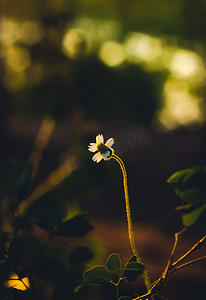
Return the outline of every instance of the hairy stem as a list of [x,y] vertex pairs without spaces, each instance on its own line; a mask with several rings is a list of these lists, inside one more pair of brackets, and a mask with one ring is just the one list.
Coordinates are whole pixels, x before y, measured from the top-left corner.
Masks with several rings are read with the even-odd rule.
[[[133,228],[132,226],[131,213],[129,199],[128,191],[127,178],[127,173],[123,162],[117,155],[113,154],[110,158],[114,158],[119,164],[121,168],[123,176],[123,182],[125,197],[126,210],[128,227],[128,231],[130,244],[134,255],[136,256],[138,262],[142,262],[141,258],[136,248],[134,240]],[[144,281],[148,292],[151,288],[151,283],[148,275],[146,271],[145,271],[143,275]]]

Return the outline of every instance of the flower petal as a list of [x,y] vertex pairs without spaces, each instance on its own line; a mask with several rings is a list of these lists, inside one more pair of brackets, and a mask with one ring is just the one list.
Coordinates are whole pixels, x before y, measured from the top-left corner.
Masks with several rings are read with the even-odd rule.
[[96,137],[96,142],[97,144],[102,143],[104,143],[104,139],[102,134],[98,134]]
[[107,140],[106,143],[107,146],[110,147],[114,144],[114,140],[115,139],[111,138]]
[[93,161],[99,163],[102,159],[103,157],[100,152],[99,152],[95,154],[92,158]]
[[88,150],[92,152],[98,151],[97,150],[97,144],[95,143],[90,143],[89,147],[88,145]]

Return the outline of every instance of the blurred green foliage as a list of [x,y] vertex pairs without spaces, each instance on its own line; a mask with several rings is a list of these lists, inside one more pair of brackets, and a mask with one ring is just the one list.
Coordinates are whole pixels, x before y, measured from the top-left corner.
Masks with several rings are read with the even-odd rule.
[[[94,119],[102,125],[115,123],[121,127],[142,123],[146,124],[151,123],[156,111],[162,106],[162,87],[168,75],[168,71],[155,68],[152,72],[144,69],[141,64],[130,61],[116,67],[105,66],[98,55],[102,45],[110,41],[118,42],[125,47],[125,41],[128,33],[139,32],[155,37],[162,38],[163,44],[167,42],[167,38],[172,41],[171,47],[184,47],[190,50],[197,50],[196,44],[191,43],[191,37],[200,44],[197,52],[201,55],[204,51],[204,44],[202,39],[205,35],[205,22],[202,14],[206,9],[204,1],[164,1],[160,0],[150,1],[119,1],[115,0],[109,1],[64,1],[49,0],[45,1],[29,1],[21,0],[15,3],[4,1],[2,8],[2,38],[1,43],[4,50],[1,60],[2,68],[2,87],[4,91],[3,99],[6,103],[7,114],[34,117],[50,114],[60,122],[71,117],[72,113],[78,109],[84,112],[88,118]],[[69,36],[65,48],[63,44],[65,36]]]
[[182,211],[182,221],[184,226],[188,227],[194,225],[203,214],[206,209],[206,193],[205,189],[206,177],[206,167],[194,166],[186,169],[182,170],[176,172],[168,178],[168,183],[172,183],[175,184],[175,189],[176,193],[185,204],[175,208]]
[[[93,251],[85,244],[74,246],[70,240],[83,237],[94,228],[90,223],[87,212],[77,212],[75,216],[68,218],[68,205],[62,197],[61,193],[54,191],[47,192],[36,199],[21,213],[19,211],[19,205],[26,200],[25,195],[28,194],[28,190],[32,177],[32,163],[26,163],[22,173],[18,170],[19,175],[17,176],[18,163],[8,163],[1,175],[2,198],[1,202],[2,214],[0,241],[0,299],[9,299],[21,299],[36,299],[40,297],[40,286],[50,288],[51,299],[63,299],[67,297],[70,299],[80,299],[75,290],[81,283],[85,263],[93,258]],[[12,288],[7,286],[7,281],[12,278],[13,274],[17,275],[19,281],[28,276],[30,286],[21,291],[15,288],[15,282]],[[70,245],[69,250],[64,247],[65,242]],[[61,237],[66,240],[61,242]]]
[[[12,161],[1,168],[1,202],[0,269],[0,294],[3,299],[37,299],[38,291],[19,291],[15,289],[9,289],[3,285],[12,274],[16,273],[21,278],[28,276],[33,289],[36,283],[53,285],[52,299],[81,299],[89,294],[85,286],[74,295],[74,291],[81,282],[86,263],[93,258],[93,251],[82,243],[66,252],[50,243],[54,238],[67,239],[73,246],[73,240],[82,238],[93,229],[87,213],[79,211],[72,212],[68,204],[79,200],[86,201],[97,196],[100,186],[109,181],[108,167],[87,165],[84,159],[83,145],[87,145],[89,137],[100,128],[105,129],[126,128],[138,124],[151,125],[157,111],[164,106],[163,95],[164,84],[171,72],[165,67],[160,67],[164,57],[159,57],[154,68],[148,54],[148,63],[127,58],[121,65],[109,66],[99,55],[102,46],[107,42],[113,41],[125,50],[128,34],[134,32],[160,38],[162,45],[168,44],[169,50],[183,48],[194,51],[205,61],[206,5],[204,0],[195,1],[177,0],[173,1],[153,0],[141,1],[131,0],[127,1],[123,0],[45,0],[29,1],[23,0],[13,1],[2,1],[1,10],[1,79],[0,86],[1,107],[0,112],[0,129],[2,144],[1,164],[9,155],[15,156],[16,147],[21,151],[16,155],[24,158],[24,162]],[[14,130],[20,119],[28,119],[27,128],[31,130],[30,121],[42,119],[45,115],[53,116],[58,125],[66,124],[70,139],[74,140],[76,146],[75,150],[82,158],[82,165],[64,183],[53,190],[42,194],[33,201],[24,213],[18,211],[20,205],[24,202],[34,186],[32,181],[32,163],[25,163],[27,141],[21,142],[15,140],[18,147],[12,146],[10,141],[15,135]],[[179,172],[168,180],[175,183],[177,194],[185,204],[183,208],[183,225],[192,226],[203,213],[205,206],[202,188],[196,185],[196,175],[205,179],[205,168],[194,167]],[[111,274],[120,279],[119,258],[115,255],[107,261],[107,269],[100,270],[107,279]],[[143,271],[143,267],[139,269],[134,260],[123,268],[128,281],[138,276]],[[204,87],[195,85],[192,77],[188,90],[197,91],[205,102]],[[63,137],[64,143],[70,148],[71,140],[64,142],[68,137]],[[62,158],[60,153],[55,162],[59,165]],[[44,176],[40,173],[37,179],[38,184]],[[65,48],[63,41],[70,34]],[[185,78],[183,84],[190,83],[190,79]],[[49,169],[52,167],[46,162],[44,168]],[[13,117],[18,117],[12,128]],[[62,147],[57,140],[55,148]],[[41,237],[42,231],[46,236]],[[27,139],[31,138],[28,132]]]

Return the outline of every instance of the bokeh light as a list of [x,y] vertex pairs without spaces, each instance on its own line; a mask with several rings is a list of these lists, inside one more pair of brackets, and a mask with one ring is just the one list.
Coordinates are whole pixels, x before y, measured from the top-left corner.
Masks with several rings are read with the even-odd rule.
[[110,41],[103,44],[99,51],[99,56],[102,61],[107,65],[111,67],[117,66],[123,63],[125,59],[125,55],[123,46],[120,44],[119,43]]
[[13,20],[2,16],[0,20],[0,29],[1,27],[0,36],[0,40],[3,45],[9,46],[11,45],[19,39],[21,35],[21,30],[19,24]]
[[88,52],[88,42],[86,39],[84,31],[79,29],[71,29],[67,31],[62,41],[62,48],[65,54],[69,56],[70,58],[74,58],[79,57],[79,56]]
[[129,33],[126,37],[125,46],[128,56],[135,61],[140,63],[143,62],[151,63],[157,61],[159,61],[161,56],[163,53],[162,39],[161,39],[157,37],[153,37],[143,33],[133,32],[134,33]]
[[11,69],[16,72],[21,72],[23,71],[30,66],[31,62],[29,53],[27,49],[20,47],[13,47],[8,50],[5,61],[6,61],[7,66]]
[[28,22],[23,22],[20,27],[21,31],[21,33],[20,40],[24,43],[28,45],[32,45],[35,44],[40,41],[43,37],[43,31],[40,26],[36,23],[31,21],[26,21]]
[[[162,108],[158,110],[156,117],[162,125],[171,130],[181,125],[186,126],[192,123],[203,124],[205,120],[202,112],[203,100],[202,95],[198,92],[204,84],[205,74],[205,69],[203,60],[199,54],[193,50],[184,49],[178,45],[178,41],[175,36],[163,35],[151,35],[145,32],[131,31],[123,33],[121,23],[116,20],[108,19],[101,19],[83,16],[75,19],[67,28],[62,38],[61,45],[61,49],[64,54],[71,59],[86,58],[96,53],[99,59],[108,67],[112,68],[121,66],[128,63],[140,66],[146,72],[152,73],[159,72],[168,72],[168,77],[163,85],[162,102]],[[28,20],[20,22],[4,16],[1,20],[1,36],[2,50],[1,55],[4,61],[6,67],[3,79],[6,87],[13,92],[23,89],[24,86],[34,86],[40,84],[46,74],[44,71],[45,67],[39,62],[32,60],[28,47],[40,42],[45,36],[45,32],[38,22]],[[184,80],[190,80],[186,89],[180,92],[180,85],[184,85]],[[19,46],[15,44],[19,41],[25,45]],[[192,85],[192,92],[188,85]]]
[[167,80],[164,86],[164,108],[160,112],[158,117],[162,124],[168,129],[172,129],[176,128],[180,125],[185,126],[194,124],[199,125],[203,123],[204,117],[201,107],[202,99],[196,96],[191,94],[188,90],[188,86],[185,84],[173,79],[173,80],[169,79],[171,80]]
[[171,62],[170,69],[173,74],[178,77],[190,77],[201,76],[205,75],[203,62],[199,55],[194,52],[180,49],[175,52]]

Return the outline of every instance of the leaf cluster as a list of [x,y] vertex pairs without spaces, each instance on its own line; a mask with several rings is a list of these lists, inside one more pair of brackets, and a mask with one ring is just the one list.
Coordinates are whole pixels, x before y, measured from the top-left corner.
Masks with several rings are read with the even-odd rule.
[[[70,240],[74,239],[78,240],[84,236],[93,229],[87,212],[80,212],[68,219],[69,214],[67,202],[59,192],[53,190],[42,195],[36,199],[25,209],[23,213],[19,214],[19,205],[26,200],[30,192],[32,177],[32,163],[28,162],[22,167],[16,162],[12,161],[5,165],[1,175],[2,206],[4,210],[2,214],[0,241],[0,299],[38,299],[37,285],[49,285],[51,289],[51,300],[68,298],[73,299],[76,287],[82,282],[82,276],[86,262],[92,259],[93,253],[87,245],[81,244],[74,247],[73,243],[67,251],[54,241],[61,240],[68,245],[71,244]],[[24,277],[29,277],[30,287],[20,291],[15,286],[8,288],[6,284],[13,274],[17,275],[20,282]],[[9,230],[6,231],[5,220],[9,225]]]
[[[129,282],[135,281],[138,277],[144,273],[145,269],[145,268],[144,264],[137,262],[137,260],[136,256],[132,256],[128,261],[122,269],[121,265],[121,261],[120,256],[116,253],[112,253],[108,258],[106,262],[106,267],[102,265],[95,266],[88,270],[84,272],[83,277],[86,281],[91,282],[104,284],[102,283],[109,283],[114,285],[118,288],[119,285],[122,280],[126,280]],[[133,298],[123,296],[118,299],[125,299],[129,300]]]
[[188,168],[178,171],[173,174],[168,178],[167,182],[175,185],[175,191],[179,198],[183,201],[183,205],[177,207],[176,210],[182,211],[182,221],[184,226],[187,227],[191,226],[197,222],[202,216],[206,209],[206,167],[193,166]]

